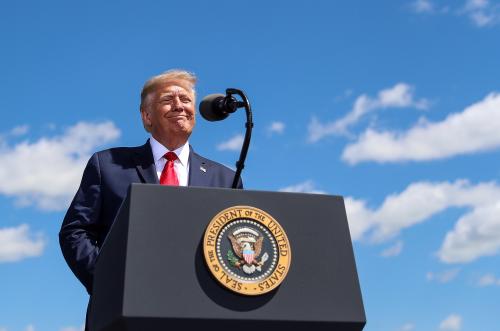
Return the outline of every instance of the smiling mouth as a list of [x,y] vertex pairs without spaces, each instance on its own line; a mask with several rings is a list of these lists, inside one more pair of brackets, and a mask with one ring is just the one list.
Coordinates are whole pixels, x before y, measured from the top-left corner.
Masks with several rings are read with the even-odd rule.
[[185,119],[189,118],[185,115],[175,115],[173,116],[169,116],[166,118],[171,119]]

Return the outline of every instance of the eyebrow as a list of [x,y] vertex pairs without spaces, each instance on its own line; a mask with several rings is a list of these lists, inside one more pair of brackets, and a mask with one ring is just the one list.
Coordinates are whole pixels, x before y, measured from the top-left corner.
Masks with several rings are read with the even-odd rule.
[[191,98],[191,96],[188,92],[182,91],[178,92],[166,92],[160,95],[160,98],[162,98],[166,96],[172,96],[176,95],[183,96],[187,96]]

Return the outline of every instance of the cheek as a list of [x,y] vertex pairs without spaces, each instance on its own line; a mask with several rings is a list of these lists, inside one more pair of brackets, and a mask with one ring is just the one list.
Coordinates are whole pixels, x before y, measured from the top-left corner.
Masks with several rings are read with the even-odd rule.
[[157,112],[159,115],[164,114],[170,111],[171,107],[168,105],[163,105],[158,108],[158,112]]
[[196,109],[194,107],[190,107],[189,110],[190,115],[194,116],[193,117],[193,119],[196,113]]

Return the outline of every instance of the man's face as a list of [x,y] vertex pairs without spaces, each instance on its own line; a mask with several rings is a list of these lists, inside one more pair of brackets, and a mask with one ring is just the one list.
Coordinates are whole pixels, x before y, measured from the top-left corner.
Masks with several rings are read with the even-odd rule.
[[195,99],[193,94],[189,88],[183,84],[179,82],[172,82],[172,83],[164,85],[152,93],[150,101],[142,115],[145,124],[149,126],[151,134],[158,140],[163,143],[165,141],[174,141],[187,139],[191,133],[195,124]]

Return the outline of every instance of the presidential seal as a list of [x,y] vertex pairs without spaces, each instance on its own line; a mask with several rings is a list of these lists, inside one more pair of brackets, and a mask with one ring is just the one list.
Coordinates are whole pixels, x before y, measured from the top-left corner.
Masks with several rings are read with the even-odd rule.
[[291,258],[290,244],[285,232],[279,223],[270,215],[264,211],[251,206],[235,206],[226,209],[217,214],[209,224],[205,232],[203,246],[205,261],[211,273],[220,284],[226,288],[243,295],[260,295],[271,291],[281,284],[285,278],[289,269]]

